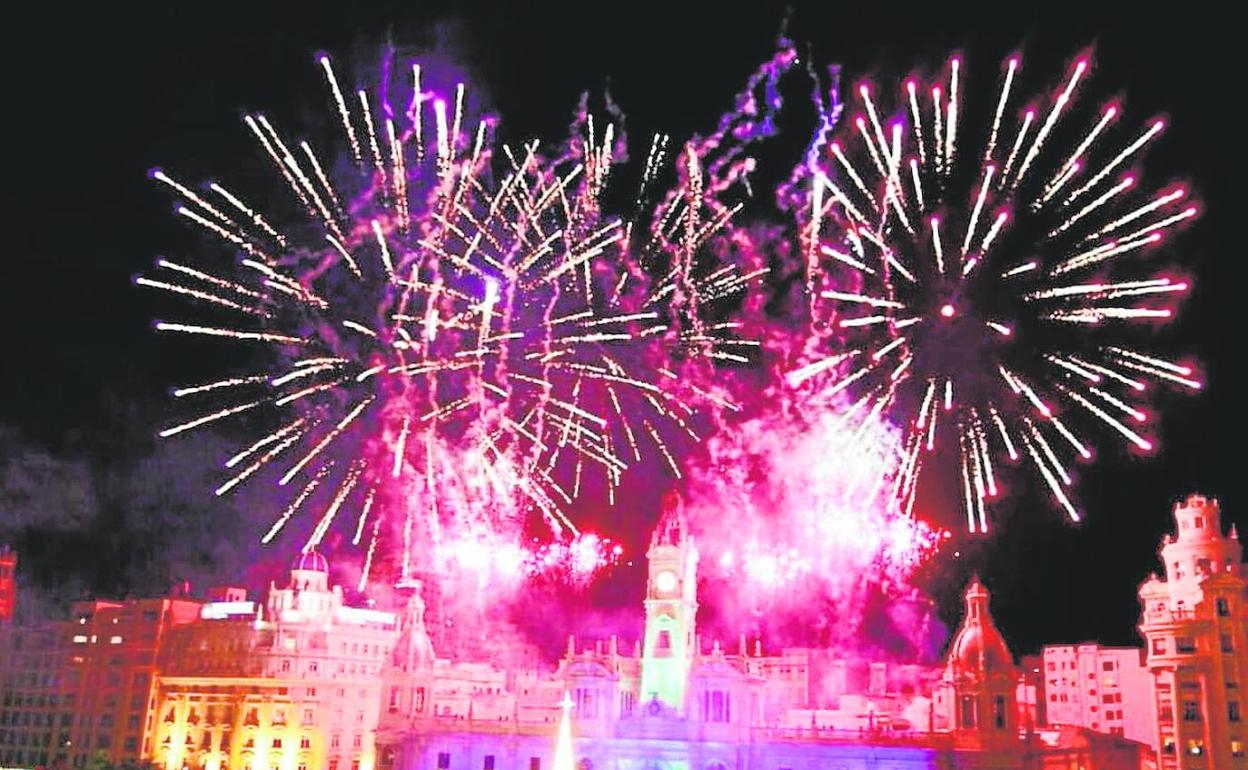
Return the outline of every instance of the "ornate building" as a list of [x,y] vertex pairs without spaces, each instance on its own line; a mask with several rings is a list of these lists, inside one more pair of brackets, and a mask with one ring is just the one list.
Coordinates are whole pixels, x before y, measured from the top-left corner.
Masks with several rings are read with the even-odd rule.
[[[678,502],[669,503],[649,545],[642,634],[630,645],[614,637],[587,645],[572,640],[554,668],[535,663],[519,640],[492,638],[470,623],[447,625],[436,593],[431,607],[417,581],[399,613],[347,606],[324,558],[312,551],[299,557],[282,586],[271,584],[263,602],[250,601],[242,589],[213,589],[205,602],[177,593],[161,599],[77,602],[69,619],[0,625],[0,766],[83,765],[89,760],[151,760],[165,770],[647,770],[908,770],[924,767],[999,770],[1245,770],[1240,691],[1248,668],[1248,576],[1235,530],[1223,536],[1216,503],[1194,495],[1175,509],[1178,535],[1163,542],[1166,580],[1153,576],[1140,587],[1148,688],[1140,687],[1131,651],[1083,645],[1048,648],[1020,671],[991,616],[989,591],[976,579],[965,590],[965,613],[942,665],[902,665],[813,648],[764,649],[760,640],[704,643],[697,629],[697,549]],[[1159,759],[1126,730],[1155,713]]]
[[1242,547],[1234,527],[1224,536],[1217,501],[1193,494],[1173,508],[1177,534],[1164,536],[1160,552],[1166,579],[1154,574],[1138,588],[1142,612],[1139,629],[1146,642],[1146,664],[1152,676],[1158,727],[1159,767],[1163,770],[1241,770],[1247,767],[1248,730],[1243,725],[1248,702],[1248,570],[1242,561]]
[[371,770],[381,698],[381,670],[393,657],[399,622],[395,614],[344,605],[341,587],[328,585],[328,563],[315,551],[301,555],[292,568],[287,586],[270,585],[264,606],[246,600],[242,589],[226,589],[202,607],[198,621],[175,629],[162,652],[153,745],[144,755],[169,770]]
[[991,620],[988,591],[976,580],[966,590],[966,615],[942,667],[901,666],[846,658],[832,651],[801,648],[764,654],[760,642],[750,649],[743,637],[731,653],[718,644],[704,645],[696,632],[696,549],[679,506],[670,505],[650,543],[642,639],[629,653],[616,638],[580,649],[573,639],[555,671],[505,670],[488,664],[438,659],[424,626],[424,603],[415,597],[406,611],[396,659],[385,673],[386,695],[379,734],[380,770],[557,770],[556,733],[563,733],[561,701],[570,709],[573,755],[580,770],[751,770],[907,768],[1060,768],[1064,770],[1139,770],[1146,749],[1138,743],[1077,728],[1043,731],[1020,730],[1017,694],[1020,679],[1008,647]]

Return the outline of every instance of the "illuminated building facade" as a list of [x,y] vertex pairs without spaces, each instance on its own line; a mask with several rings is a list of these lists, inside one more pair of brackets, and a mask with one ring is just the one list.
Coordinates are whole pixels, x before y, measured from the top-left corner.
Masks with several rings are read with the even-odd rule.
[[[175,593],[163,599],[78,602],[67,620],[0,625],[0,766],[84,765],[90,760],[150,760],[167,770],[593,770],[906,770],[922,767],[1016,770],[1244,770],[1239,690],[1247,669],[1246,574],[1236,533],[1222,536],[1216,503],[1194,496],[1175,510],[1179,535],[1162,544],[1168,579],[1151,578],[1140,589],[1147,657],[1142,668],[1138,651],[1085,645],[1051,646],[1018,668],[992,618],[988,590],[976,579],[966,589],[964,617],[941,666],[897,665],[810,647],[764,651],[760,640],[705,644],[697,631],[697,551],[678,504],[668,508],[650,543],[642,638],[627,646],[614,637],[585,646],[572,639],[556,668],[543,668],[508,640],[494,640],[494,655],[483,655],[470,627],[453,630],[455,654],[448,656],[435,643],[445,628],[428,626],[426,597],[417,581],[399,613],[347,606],[319,553],[301,555],[283,586],[270,585],[263,602],[250,601],[242,589],[213,589],[205,602]],[[1133,738],[1150,729],[1163,749],[1159,756]]]
[[1041,657],[1047,724],[1071,725],[1122,736],[1152,746],[1156,738],[1157,724],[1151,674],[1142,662],[1142,649],[1130,647],[1118,648],[1089,644],[1045,646]]
[[1224,536],[1217,501],[1194,494],[1174,507],[1176,534],[1163,537],[1160,554],[1165,570],[1165,580],[1154,574],[1139,587],[1142,616],[1139,629],[1146,641],[1146,665],[1152,676],[1157,718],[1158,763],[1161,770],[1241,770],[1248,767],[1248,731],[1243,723],[1248,706],[1248,569],[1242,561],[1243,550],[1234,527]]
[[167,770],[372,770],[381,697],[381,669],[393,656],[399,621],[394,613],[345,606],[340,586],[329,587],[327,561],[315,551],[299,556],[284,587],[270,585],[265,604],[250,603],[241,589],[226,590],[202,607],[198,620],[176,630],[164,648],[158,688],[153,746],[146,756]]
[[77,767],[97,758],[110,762],[137,761],[150,741],[158,652],[171,631],[199,617],[200,603],[177,595],[163,598],[116,601],[83,601],[72,604],[70,620],[46,621],[29,626],[11,626],[4,637],[3,700],[0,704],[0,765],[13,766],[68,764]]
[[[667,510],[650,544],[643,639],[628,652],[616,638],[579,649],[573,639],[555,671],[505,670],[488,664],[438,659],[429,640],[419,595],[408,606],[394,664],[385,670],[385,696],[379,736],[379,770],[613,770],[842,770],[952,768],[1075,770],[1139,770],[1148,751],[1139,743],[1074,727],[1048,730],[1021,729],[1018,699],[1020,678],[1006,643],[992,622],[987,589],[974,580],[966,592],[966,613],[943,667],[924,667],[851,659],[828,650],[797,648],[764,655],[760,643],[739,639],[733,651],[702,643],[696,631],[696,549],[678,507]],[[569,712],[574,763],[569,765],[562,716]]]

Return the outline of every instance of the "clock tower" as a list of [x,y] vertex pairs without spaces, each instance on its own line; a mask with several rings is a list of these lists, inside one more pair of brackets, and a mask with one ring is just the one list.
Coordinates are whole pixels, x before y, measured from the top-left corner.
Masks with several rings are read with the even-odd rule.
[[648,577],[644,604],[646,613],[642,665],[640,701],[644,708],[655,702],[678,713],[683,711],[686,683],[692,657],[695,653],[696,573],[698,557],[680,499],[673,492],[664,499],[663,512],[648,549]]

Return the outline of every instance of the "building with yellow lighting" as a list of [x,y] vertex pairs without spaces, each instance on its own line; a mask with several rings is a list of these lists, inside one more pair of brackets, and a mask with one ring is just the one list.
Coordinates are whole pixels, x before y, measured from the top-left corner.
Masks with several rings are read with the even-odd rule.
[[248,601],[240,589],[203,604],[198,621],[177,628],[163,648],[155,711],[154,741],[146,757],[167,770],[372,770],[381,697],[381,673],[392,657],[399,630],[398,617],[392,613],[345,606],[340,586],[328,585],[328,563],[318,552],[300,555],[285,586],[270,585],[265,604]]

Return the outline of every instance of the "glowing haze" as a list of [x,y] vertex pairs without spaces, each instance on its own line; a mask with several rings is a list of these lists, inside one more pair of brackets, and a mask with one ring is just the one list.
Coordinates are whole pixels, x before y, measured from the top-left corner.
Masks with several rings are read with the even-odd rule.
[[914,572],[934,553],[947,534],[903,513],[894,502],[887,485],[900,454],[899,435],[879,416],[848,414],[839,399],[800,397],[784,385],[766,392],[776,411],[744,420],[707,442],[705,456],[694,463],[686,493],[691,526],[704,559],[702,570],[715,611],[729,624],[743,622],[772,639],[850,645],[869,621],[871,598],[883,596],[894,602],[913,598],[923,610],[914,618],[897,622],[895,630],[920,649],[930,609],[909,584]]

